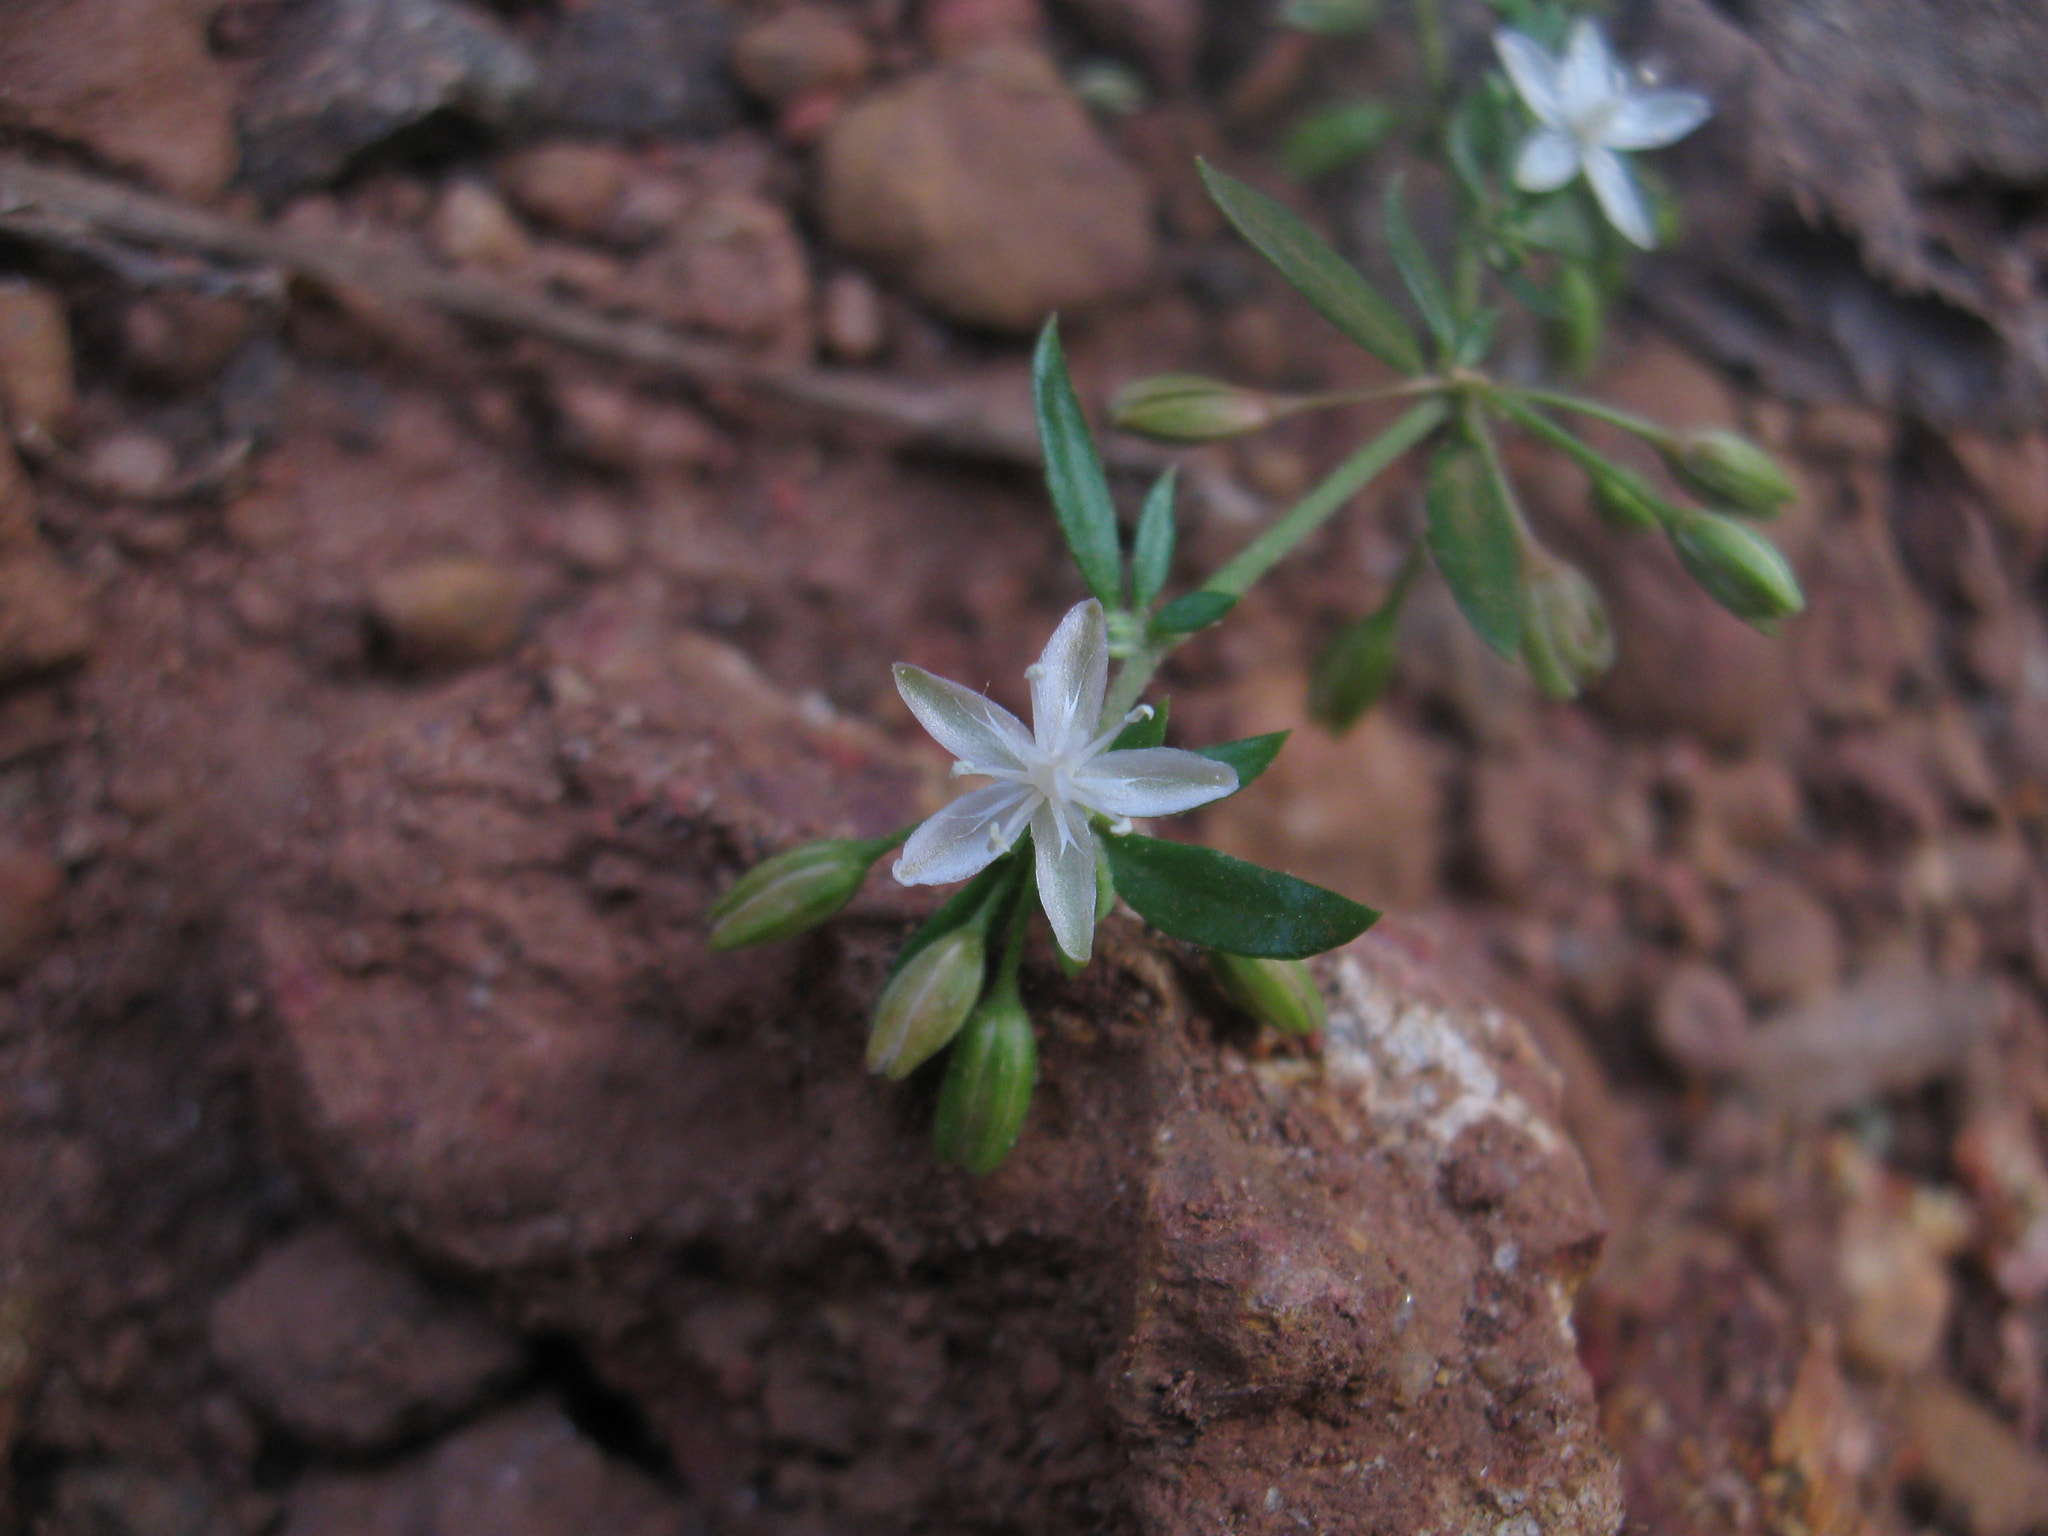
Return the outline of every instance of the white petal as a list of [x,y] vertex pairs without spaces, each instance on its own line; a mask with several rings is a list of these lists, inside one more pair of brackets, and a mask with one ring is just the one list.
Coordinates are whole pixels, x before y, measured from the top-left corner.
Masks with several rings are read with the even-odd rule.
[[1655,245],[1655,239],[1648,212],[1628,168],[1618,156],[1604,149],[1595,148],[1584,153],[1584,169],[1601,208],[1616,229],[1639,248],[1649,249]]
[[1494,33],[1495,49],[1516,90],[1532,114],[1542,123],[1554,127],[1563,124],[1562,108],[1557,89],[1558,63],[1548,51],[1523,33],[1510,28],[1501,28]]
[[914,666],[898,662],[893,671],[899,693],[927,732],[956,757],[978,771],[1019,769],[1037,755],[1030,735],[1014,715],[980,694]]
[[1538,193],[1553,191],[1569,182],[1579,171],[1580,157],[1576,143],[1569,135],[1556,129],[1542,128],[1531,134],[1523,143],[1518,153],[1514,171],[1515,184],[1524,191]]
[[1106,623],[1101,603],[1091,598],[1071,608],[1054,632],[1031,675],[1034,732],[1040,752],[1055,757],[1081,748],[1096,736],[1106,690],[1108,661]]
[[1097,845],[1095,835],[1078,808],[1047,800],[1031,817],[1039,896],[1061,950],[1077,964],[1085,963],[1090,955],[1096,918]]
[[1159,816],[1179,813],[1228,795],[1238,787],[1238,775],[1232,767],[1188,751],[1165,747],[1106,752],[1077,771],[1072,779],[1077,801],[1109,816]]
[[1005,821],[1025,808],[1026,802],[1042,798],[1027,786],[1003,782],[959,796],[913,831],[893,867],[894,877],[903,885],[942,884],[967,879],[987,866],[1013,842],[1022,829],[1023,817],[1016,817],[1014,826],[1004,826]]
[[1567,122],[1577,122],[1616,96],[1621,84],[1614,61],[1596,24],[1588,18],[1581,18],[1573,26],[1562,63],[1556,78],[1556,89],[1562,115]]
[[1671,144],[1694,130],[1711,115],[1711,104],[1705,96],[1689,91],[1662,90],[1630,95],[1620,102],[1600,140],[1609,148],[1626,151],[1649,149]]

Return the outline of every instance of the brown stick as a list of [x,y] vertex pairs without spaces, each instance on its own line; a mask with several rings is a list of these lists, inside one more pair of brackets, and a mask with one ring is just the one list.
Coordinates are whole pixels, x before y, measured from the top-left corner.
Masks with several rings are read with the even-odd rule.
[[[1001,420],[980,400],[856,371],[767,366],[718,344],[682,337],[647,319],[616,319],[478,276],[207,212],[100,177],[46,167],[12,156],[0,156],[0,229],[30,239],[69,245],[94,237],[172,248],[224,260],[276,267],[326,285],[354,286],[390,300],[425,305],[462,319],[520,332],[701,386],[735,387],[765,398],[884,426],[942,451],[1032,466],[1041,461],[1035,430],[1029,419]],[[1119,467],[1157,469],[1169,461],[1155,449],[1116,443],[1107,456]]]

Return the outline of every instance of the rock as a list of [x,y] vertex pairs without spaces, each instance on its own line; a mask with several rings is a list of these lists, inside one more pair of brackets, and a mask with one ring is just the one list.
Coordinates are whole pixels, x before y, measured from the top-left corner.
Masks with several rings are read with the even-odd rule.
[[734,76],[750,92],[778,109],[819,90],[843,94],[861,82],[873,66],[873,47],[843,11],[805,2],[772,14],[743,27],[734,41],[731,60]]
[[1974,1216],[1954,1193],[1912,1184],[1890,1172],[1844,1138],[1829,1144],[1835,1181],[1847,1199],[1836,1238],[1835,1275],[1844,1303],[1842,1342],[1847,1357],[1867,1370],[1898,1377],[1921,1378],[1942,1349],[1956,1290],[1948,1268],[1971,1234]]
[[1041,0],[929,0],[919,7],[919,31],[926,48],[937,58],[946,59],[971,54],[994,45],[1013,43],[1043,47],[1047,25]]
[[238,1527],[208,1485],[192,1477],[169,1475],[127,1462],[69,1466],[57,1478],[49,1512],[37,1525],[54,1533],[88,1533],[92,1536],[232,1536]]
[[1733,958],[1737,976],[1751,999],[1764,1009],[1814,1001],[1831,991],[1839,980],[1842,962],[1840,931],[1830,910],[1804,887],[1784,877],[1765,876],[1742,889],[1733,907]]
[[2007,1006],[1995,984],[1980,976],[1949,981],[1931,974],[1915,954],[1890,954],[1839,991],[1764,1022],[1757,1030],[1750,1082],[1754,1090],[1769,1101],[1802,1115],[1824,1115],[1864,1104],[1881,1095],[1909,1091],[1959,1070],[1971,1045],[1997,1024]]
[[2038,431],[2001,437],[1965,428],[1952,431],[1946,440],[2002,530],[2017,550],[2019,570],[2023,572],[2037,564],[2048,545],[2048,496],[2042,493],[2048,485],[2048,435]]
[[15,434],[59,435],[76,411],[76,393],[69,322],[61,299],[48,288],[22,279],[0,279],[0,409]]
[[578,574],[599,575],[620,571],[630,562],[635,546],[634,532],[624,515],[605,499],[591,492],[572,497],[550,528],[548,542],[557,554]]
[[122,362],[150,385],[177,390],[197,390],[212,380],[255,335],[260,321],[255,306],[237,299],[166,288],[137,296],[122,312],[120,333]]
[[0,127],[75,144],[107,164],[136,169],[166,191],[210,201],[226,188],[237,164],[232,123],[234,77],[208,47],[208,28],[219,7],[210,0],[12,0],[0,29]]
[[1603,588],[1611,612],[1618,653],[1614,667],[1589,690],[1589,696],[1625,729],[1655,734],[1680,731],[1733,751],[1777,737],[1790,727],[1794,702],[1781,640],[1766,637],[1721,609],[1686,575],[1667,547],[1632,540],[1607,563]]
[[18,454],[4,432],[0,432],[0,556],[19,552],[37,545],[40,536],[37,521],[37,500],[34,486]]
[[1946,1380],[1938,1378],[1917,1384],[1904,1401],[1917,1480],[1932,1494],[1943,1510],[1955,1513],[1971,1536],[2020,1536],[2048,1525],[2048,1463],[2001,1418]]
[[943,316],[963,323],[1016,332],[1034,330],[1049,313],[1083,310],[1134,288],[1149,271],[1154,255],[1150,192],[1142,178],[1110,150],[1042,53],[1007,45],[958,58],[875,92],[854,105],[832,126],[821,148],[821,204],[826,229],[834,244],[887,270]]
[[[770,1486],[790,1530],[1094,1529],[1107,1508],[1141,1531],[1217,1529],[1237,1510],[1287,1509],[1312,1529],[1497,1528],[1504,1505],[1565,1536],[1612,1532],[1620,1511],[1588,1384],[1558,1317],[1597,1251],[1602,1223],[1558,1117],[1556,1079],[1518,1024],[1427,979],[1416,935],[1373,934],[1320,970],[1332,1003],[1322,1051],[1238,1043],[1165,950],[1113,918],[1089,972],[1069,983],[1033,960],[1026,981],[1046,1067],[1016,1156],[983,1180],[933,1166],[926,1091],[877,1086],[861,1062],[871,985],[908,923],[885,881],[822,932],[763,952],[707,953],[700,918],[744,856],[814,832],[866,832],[900,823],[925,780],[876,734],[785,697],[725,646],[676,640],[662,597],[623,582],[551,622],[533,651],[544,685],[497,670],[394,696],[322,752],[314,801],[283,811],[277,872],[240,905],[261,966],[262,1097],[331,1199],[484,1281],[529,1327],[570,1336],[608,1387],[633,1401],[694,1498],[715,1511]],[[351,1480],[355,1503],[295,1504],[291,1536],[377,1536],[391,1519]],[[622,1529],[578,1510],[576,1529]]]
[[373,621],[389,645],[396,660],[405,665],[430,669],[459,667],[492,659],[510,647],[517,638],[527,601],[523,584],[512,572],[494,563],[465,557],[446,557],[403,566],[374,580],[368,603]]
[[94,643],[95,628],[83,588],[49,551],[39,546],[0,558],[0,686],[82,660]]
[[726,186],[689,196],[676,211],[665,237],[636,259],[614,291],[614,301],[688,329],[699,329],[754,345],[792,362],[808,359],[811,343],[810,257],[788,213],[779,205],[743,188]]
[[[65,880],[62,869],[43,852],[18,844],[0,842],[0,982],[13,980],[40,959],[59,929]],[[4,1368],[0,1368],[0,1398],[4,1398]],[[0,1314],[4,1314],[6,1295],[0,1292]],[[0,1345],[0,1358],[5,1356],[5,1345]]]
[[[1318,730],[1299,730],[1251,793],[1226,799],[1205,814],[1204,840],[1239,857],[1286,870],[1381,908],[1411,909],[1427,902],[1438,889],[1444,834],[1440,760],[1422,737],[1384,711],[1373,711],[1346,737],[1337,740]],[[1298,706],[1299,679],[1291,677],[1247,684],[1233,734],[1249,735],[1281,727]],[[1359,815],[1360,805],[1373,807],[1371,815]]]
[[379,1473],[307,1477],[293,1487],[283,1527],[284,1536],[467,1536],[478,1531],[500,1536],[575,1536],[602,1531],[608,1536],[668,1536],[694,1527],[669,1494],[640,1472],[604,1456],[554,1407],[534,1402],[489,1418],[448,1438],[426,1454]]
[[360,154],[433,113],[444,111],[499,123],[526,102],[536,84],[535,64],[522,47],[478,10],[446,0],[312,0],[290,11],[243,96],[240,113],[244,176],[267,201],[329,182]]
[[1200,0],[1065,0],[1065,8],[1074,14],[1091,33],[1110,46],[1127,49],[1159,84],[1174,89],[1184,88],[1190,83],[1193,67],[1201,47],[1204,17]]
[[540,121],[562,132],[613,137],[710,134],[731,125],[738,117],[738,103],[723,73],[735,25],[727,7],[714,0],[588,0],[563,10],[540,47],[541,75],[537,106]]
[[700,414],[679,402],[645,397],[608,379],[566,374],[555,380],[548,396],[562,444],[567,450],[594,463],[630,472],[710,468],[731,462],[732,445]]
[[823,285],[820,295],[819,333],[826,350],[837,360],[854,363],[871,362],[888,343],[888,320],[881,296],[874,285],[863,273],[849,270],[833,273]]
[[428,1292],[408,1270],[366,1249],[341,1226],[309,1229],[271,1250],[215,1302],[209,1324],[213,1352],[266,1417],[312,1447],[349,1452],[374,1450],[441,1427],[480,1402],[488,1390],[514,1377],[525,1363],[518,1342],[471,1306],[461,1306]]
[[1659,988],[1652,1011],[1652,1028],[1657,1044],[1667,1060],[1689,1078],[1709,1080],[1738,1076],[1749,1063],[1751,1050],[1749,1010],[1732,980],[1718,968],[1700,961],[1683,961],[1672,970]]
[[636,171],[631,155],[613,145],[560,141],[533,146],[508,157],[498,169],[498,181],[519,211],[564,234],[583,240],[598,240],[609,235],[614,215]]
[[436,253],[452,263],[502,272],[520,272],[530,265],[535,254],[532,239],[496,195],[474,181],[454,180],[447,184],[438,201],[428,227],[428,237]]

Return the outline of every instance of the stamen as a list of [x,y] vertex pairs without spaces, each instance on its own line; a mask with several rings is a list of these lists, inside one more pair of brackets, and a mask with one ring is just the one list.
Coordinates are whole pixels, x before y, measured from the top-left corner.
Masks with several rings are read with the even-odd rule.
[[955,778],[975,774],[979,771],[974,765],[964,760],[956,760],[951,766],[948,777]]
[[1120,816],[1112,819],[1109,829],[1112,835],[1121,836],[1129,835],[1134,829],[1134,824],[1130,816]]
[[1156,712],[1152,706],[1141,703],[1127,713],[1124,718],[1124,723],[1128,724],[1153,718]]
[[1028,666],[1024,672],[1025,680],[1035,682],[1044,676],[1046,671],[1045,665],[1041,662],[1035,662]]

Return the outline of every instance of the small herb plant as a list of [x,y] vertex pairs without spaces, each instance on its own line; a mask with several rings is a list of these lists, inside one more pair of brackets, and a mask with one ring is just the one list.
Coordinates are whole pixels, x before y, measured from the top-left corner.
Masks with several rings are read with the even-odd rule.
[[[1423,524],[1384,601],[1337,636],[1311,678],[1310,709],[1332,729],[1348,726],[1379,697],[1391,676],[1400,611],[1425,564],[1433,565],[1476,632],[1503,658],[1520,657],[1545,695],[1566,700],[1611,663],[1614,648],[1605,609],[1591,581],[1538,539],[1503,468],[1499,434],[1517,430],[1574,461],[1609,524],[1623,531],[1663,531],[1686,569],[1719,604],[1766,632],[1804,606],[1792,569],[1753,524],[1793,499],[1792,483],[1764,450],[1729,430],[1674,430],[1571,392],[1502,379],[1488,367],[1504,302],[1519,302],[1558,326],[1570,355],[1590,356],[1600,331],[1600,285],[1629,251],[1654,243],[1652,209],[1622,153],[1672,142],[1706,120],[1710,105],[1697,93],[1644,86],[1613,57],[1595,23],[1551,5],[1502,5],[1559,42],[1557,48],[1514,26],[1494,33],[1501,66],[1433,118],[1422,140],[1452,166],[1457,195],[1448,274],[1433,261],[1410,217],[1398,178],[1385,192],[1382,233],[1421,333],[1304,220],[1270,197],[1204,163],[1201,170],[1211,196],[1238,232],[1332,323],[1404,381],[1382,389],[1283,397],[1185,373],[1143,379],[1122,390],[1112,408],[1118,427],[1173,442],[1215,441],[1257,431],[1296,413],[1377,398],[1409,402],[1404,415],[1345,459],[1274,528],[1319,522],[1394,459],[1414,447],[1427,453]],[[1565,423],[1599,421],[1641,439],[1662,461],[1685,501],[1596,449]],[[1330,3],[1293,5],[1299,25],[1355,25],[1358,6]],[[1295,143],[1331,145],[1330,128]],[[1418,18],[1434,17],[1428,0],[1418,0]]]
[[[773,856],[744,875],[709,912],[715,950],[785,938],[831,918],[888,852],[904,885],[965,883],[902,947],[876,1002],[866,1056],[872,1071],[896,1080],[947,1052],[934,1133],[940,1156],[983,1174],[1002,1163],[1018,1138],[1036,1079],[1036,1041],[1017,983],[1027,929],[1042,911],[1064,965],[1086,964],[1097,924],[1119,897],[1158,930],[1209,951],[1220,988],[1259,1021],[1299,1034],[1322,1026],[1323,999],[1300,961],[1353,939],[1378,915],[1341,895],[1205,848],[1141,835],[1134,819],[1177,814],[1241,791],[1275,758],[1285,732],[1192,750],[1165,746],[1167,711],[1140,702],[1162,662],[1185,638],[1223,619],[1255,582],[1410,450],[1427,453],[1423,524],[1383,602],[1339,636],[1311,679],[1311,710],[1339,729],[1372,705],[1391,676],[1398,615],[1421,572],[1432,565],[1479,636],[1505,659],[1519,656],[1546,695],[1569,699],[1613,657],[1606,613],[1590,580],[1536,538],[1504,470],[1498,434],[1519,430],[1576,462],[1607,519],[1622,529],[1663,531],[1687,570],[1718,603],[1766,632],[1804,605],[1786,561],[1750,524],[1792,499],[1792,485],[1764,451],[1728,431],[1672,431],[1585,397],[1499,378],[1487,369],[1504,298],[1579,322],[1616,249],[1653,244],[1654,216],[1622,154],[1675,141],[1707,117],[1704,97],[1641,85],[1611,55],[1595,24],[1545,1],[1495,0],[1512,21],[1493,38],[1503,69],[1451,102],[1432,0],[1415,0],[1435,100],[1448,102],[1432,133],[1461,190],[1448,277],[1429,257],[1395,180],[1384,203],[1384,236],[1421,332],[1310,226],[1280,203],[1205,163],[1200,173],[1223,214],[1325,317],[1403,380],[1381,389],[1284,398],[1189,374],[1161,375],[1126,387],[1112,408],[1118,426],[1172,441],[1212,441],[1258,430],[1296,412],[1375,398],[1401,402],[1401,413],[1191,591],[1163,600],[1177,542],[1173,471],[1150,488],[1126,548],[1099,455],[1068,376],[1055,322],[1042,330],[1032,366],[1036,410],[1053,510],[1090,596],[1070,609],[1030,668],[1031,727],[983,695],[905,663],[894,669],[899,695],[926,730],[955,756],[954,774],[986,779],[925,820],[881,839],[815,841]],[[1678,500],[1580,438],[1560,418],[1605,422],[1645,441],[1695,503]],[[1287,0],[1294,24],[1341,31],[1370,10],[1358,0]]]
[[[780,853],[747,872],[709,911],[713,949],[784,939],[824,921],[849,902],[876,863],[900,846],[892,873],[904,885],[965,883],[903,946],[876,1003],[866,1056],[871,1070],[897,1080],[947,1050],[935,1131],[939,1154],[976,1172],[992,1171],[1015,1144],[1036,1079],[1036,1049],[1017,978],[1028,924],[1042,910],[1063,961],[1075,969],[1089,961],[1096,925],[1119,897],[1160,931],[1209,950],[1220,987],[1258,1020],[1298,1034],[1321,1027],[1322,999],[1299,961],[1353,939],[1379,915],[1342,895],[1200,846],[1154,839],[1135,830],[1134,818],[1175,814],[1237,793],[1274,761],[1286,732],[1189,750],[1166,746],[1167,710],[1139,702],[1162,660],[1184,637],[1221,619],[1253,582],[1336,508],[1274,525],[1195,591],[1162,602],[1176,542],[1175,479],[1170,471],[1150,489],[1126,551],[1105,474],[1066,370],[1055,323],[1047,323],[1034,358],[1034,389],[1049,489],[1064,537],[1091,595],[1068,612],[1027,674],[1032,694],[1031,727],[983,695],[905,663],[895,667],[896,688],[915,717],[955,757],[954,774],[987,779],[922,822],[880,839],[815,841]],[[1443,414],[1438,405],[1415,416],[1423,432]]]

